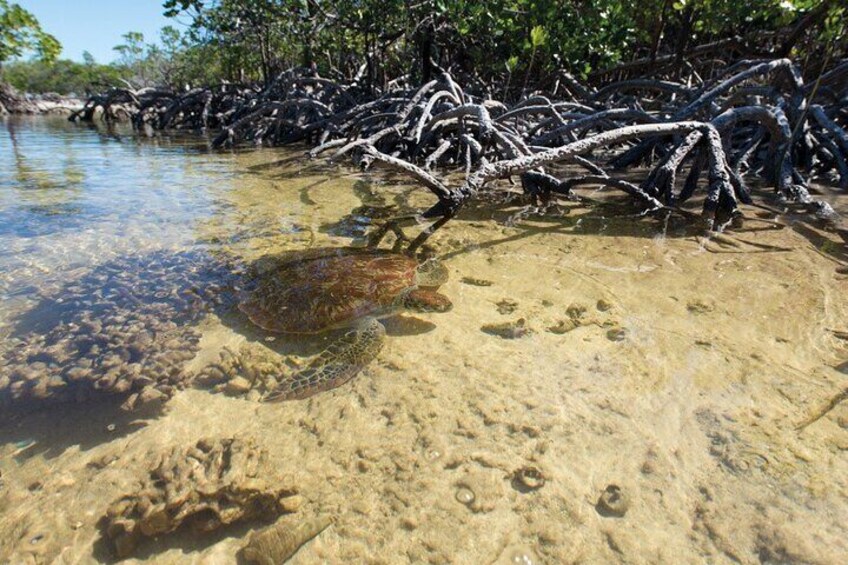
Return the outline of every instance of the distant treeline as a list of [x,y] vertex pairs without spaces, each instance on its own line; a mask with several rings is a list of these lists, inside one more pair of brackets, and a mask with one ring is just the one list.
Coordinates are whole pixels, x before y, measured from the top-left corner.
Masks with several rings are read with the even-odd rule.
[[4,79],[20,91],[38,93],[54,92],[61,94],[75,94],[82,96],[88,93],[110,85],[118,84],[123,75],[122,69],[112,65],[90,64],[80,63],[68,60],[58,60],[52,63],[40,61],[29,61],[12,63],[6,66],[4,72]]

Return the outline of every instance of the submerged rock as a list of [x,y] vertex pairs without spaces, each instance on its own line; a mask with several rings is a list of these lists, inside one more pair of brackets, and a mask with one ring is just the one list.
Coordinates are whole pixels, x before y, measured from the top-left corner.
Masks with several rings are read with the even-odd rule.
[[610,517],[623,517],[628,511],[630,506],[630,502],[629,498],[618,485],[609,484],[601,494],[596,504],[596,509],[601,516]]
[[548,327],[547,330],[548,332],[560,335],[567,333],[575,329],[580,326],[580,323],[570,318],[567,320],[559,320],[553,325]]
[[519,305],[518,302],[512,299],[505,298],[496,303],[498,313],[504,315],[513,314],[517,310]]
[[628,334],[627,330],[625,328],[618,326],[614,326],[607,330],[606,335],[610,341],[619,342],[623,341],[627,338]]
[[492,565],[536,565],[541,563],[532,548],[523,544],[511,544],[503,549],[501,553]]
[[715,311],[715,305],[714,301],[707,299],[696,299],[688,301],[687,305],[687,309],[690,313],[697,314],[707,314]]
[[457,501],[465,506],[473,513],[488,513],[495,509],[496,505],[503,500],[504,490],[502,475],[489,469],[471,468],[465,470],[463,474],[454,481],[455,492],[454,496]]
[[533,331],[526,325],[526,321],[523,317],[517,320],[508,322],[491,324],[485,324],[480,329],[485,333],[507,339],[515,339],[524,337],[530,335]]
[[205,254],[158,252],[140,256],[123,257],[96,267],[81,278],[68,283],[16,319],[10,336],[0,347],[0,406],[36,402],[85,400],[99,394],[123,394],[128,409],[165,401],[185,385],[186,375],[182,369],[198,350],[200,332],[192,326],[219,300],[228,269]]
[[475,500],[475,495],[473,491],[468,488],[462,487],[457,489],[455,496],[456,500],[462,504],[467,505],[472,504]]
[[266,455],[253,442],[233,438],[218,440],[200,440],[194,445],[184,449],[174,448],[157,459],[148,476],[134,491],[113,502],[109,507],[101,523],[104,536],[110,541],[117,556],[122,558],[132,555],[140,539],[170,534],[184,525],[198,532],[208,532],[233,523],[259,518],[272,518],[299,507],[299,503],[288,505],[286,499],[297,496],[297,490],[290,485],[281,485],[281,479],[267,476]]
[[473,286],[488,287],[494,284],[492,281],[484,279],[472,277],[462,277],[460,280],[461,283]]
[[601,312],[607,312],[613,308],[613,304],[605,299],[599,299],[596,304],[597,310]]
[[292,375],[294,369],[285,357],[261,345],[253,343],[241,344],[238,351],[225,346],[219,354],[219,359],[201,370],[194,381],[196,385],[232,396],[242,397],[252,392],[264,395],[279,389],[282,383]]
[[303,521],[298,521],[287,518],[280,519],[275,524],[253,533],[249,541],[242,551],[244,558],[249,562],[259,563],[261,565],[281,565],[289,559],[306,543],[318,535],[334,522],[328,517],[323,516]]
[[246,379],[242,377],[235,377],[227,383],[225,389],[228,394],[232,394],[236,395],[241,394],[245,394],[251,390],[251,382]]
[[528,492],[540,489],[546,484],[546,477],[540,469],[534,466],[525,466],[516,470],[513,474],[513,487],[522,492]]

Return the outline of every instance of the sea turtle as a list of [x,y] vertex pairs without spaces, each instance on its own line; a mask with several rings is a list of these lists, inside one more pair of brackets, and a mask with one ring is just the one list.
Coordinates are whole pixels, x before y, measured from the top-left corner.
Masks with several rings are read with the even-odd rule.
[[450,300],[435,290],[447,280],[448,273],[444,265],[434,260],[421,262],[409,256],[383,250],[364,248],[318,248],[263,257],[253,264],[252,280],[241,296],[239,308],[256,325],[270,332],[297,334],[317,334],[340,328],[351,329],[319,354],[311,364],[282,382],[279,388],[263,399],[269,401],[306,398],[318,392],[338,387],[351,379],[378,354],[384,344],[385,328],[378,320],[409,310],[419,312],[447,312],[452,306]]

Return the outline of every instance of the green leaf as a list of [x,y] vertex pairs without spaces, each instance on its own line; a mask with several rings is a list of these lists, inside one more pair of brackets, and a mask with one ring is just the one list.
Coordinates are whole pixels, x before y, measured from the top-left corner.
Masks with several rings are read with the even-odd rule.
[[55,60],[61,50],[61,45],[55,37],[43,31],[37,19],[29,12],[17,4],[11,4],[6,0],[0,0],[0,63],[14,57],[18,57],[28,51],[34,51],[42,59],[46,61]]
[[533,48],[536,49],[542,46],[546,43],[548,35],[545,29],[541,26],[536,26],[531,29],[530,36],[530,41]]

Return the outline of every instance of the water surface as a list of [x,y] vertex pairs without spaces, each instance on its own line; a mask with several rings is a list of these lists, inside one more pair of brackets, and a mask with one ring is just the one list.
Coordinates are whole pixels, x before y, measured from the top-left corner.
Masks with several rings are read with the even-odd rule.
[[[626,206],[563,203],[559,214],[509,222],[520,207],[505,201],[481,203],[438,232],[430,241],[452,274],[442,290],[455,304],[449,313],[406,315],[386,322],[389,337],[377,359],[349,384],[306,400],[265,405],[256,379],[250,391],[222,382],[179,389],[193,377],[225,364],[235,380],[240,366],[226,361],[246,350],[283,372],[298,366],[327,344],[271,335],[252,326],[233,305],[246,264],[270,252],[360,243],[371,222],[428,205],[428,194],[401,177],[357,172],[301,159],[302,150],[261,149],[211,153],[203,136],[138,138],[130,130],[79,127],[51,117],[3,120],[0,134],[0,397],[0,563],[93,563],[113,560],[97,526],[111,502],[133,491],[157,455],[204,438],[245,438],[265,449],[275,476],[295,484],[306,502],[295,516],[331,515],[336,523],[295,554],[292,563],[355,563],[842,562],[847,554],[848,406],[831,403],[845,388],[846,277],[836,269],[842,242],[814,224],[765,215],[724,238],[708,240],[679,220],[636,219]],[[143,545],[135,558],[152,563],[231,563],[255,523],[210,537],[181,532]],[[125,412],[126,395],[112,389],[128,371],[173,383],[173,395],[159,411]],[[598,500],[612,486],[628,501],[624,516],[609,512]],[[545,478],[541,488],[528,488],[519,477],[530,468]],[[97,390],[81,392],[74,378],[97,378]],[[34,383],[8,390],[23,373]],[[523,330],[503,331],[512,322]]]

